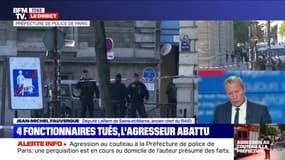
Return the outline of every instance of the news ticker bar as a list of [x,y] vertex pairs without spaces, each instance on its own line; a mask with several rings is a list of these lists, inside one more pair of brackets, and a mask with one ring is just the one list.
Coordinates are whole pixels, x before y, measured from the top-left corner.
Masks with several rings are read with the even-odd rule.
[[233,125],[193,124],[194,120],[190,118],[176,119],[14,119],[13,132],[14,138],[233,138],[234,133]]
[[90,21],[88,20],[14,20],[13,23],[13,27],[89,27],[90,25]]

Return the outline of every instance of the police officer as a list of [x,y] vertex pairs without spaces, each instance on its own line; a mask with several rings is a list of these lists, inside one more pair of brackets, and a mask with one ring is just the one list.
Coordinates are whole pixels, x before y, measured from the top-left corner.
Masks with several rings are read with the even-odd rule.
[[121,75],[122,74],[118,73],[115,78],[115,83],[114,81],[111,85],[112,96],[112,100],[113,106],[114,116],[118,118],[122,118],[125,117],[126,111],[126,105],[128,91],[126,85],[121,82]]
[[146,87],[143,83],[139,81],[140,79],[140,78],[139,74],[135,73],[134,72],[134,77],[133,75],[134,80],[128,87],[128,96],[130,104],[130,107],[128,112],[128,116],[131,117],[136,117],[136,111],[138,111],[140,117],[142,118],[146,117],[146,113],[144,105],[144,99],[148,100],[149,98],[149,93]]
[[166,93],[168,97],[168,104],[167,113],[167,117],[171,117],[174,118],[176,117],[177,95],[177,89],[175,84],[174,84],[171,80],[168,84],[166,91]]
[[94,96],[94,92],[96,94],[96,98],[99,98],[99,91],[95,81],[91,81],[93,80],[88,76],[88,70],[84,69],[81,77],[79,82],[78,82],[77,86],[80,90],[80,94],[81,110],[81,116],[82,118],[86,118],[86,113],[88,108],[89,116],[90,117],[94,117],[94,104],[93,100]]

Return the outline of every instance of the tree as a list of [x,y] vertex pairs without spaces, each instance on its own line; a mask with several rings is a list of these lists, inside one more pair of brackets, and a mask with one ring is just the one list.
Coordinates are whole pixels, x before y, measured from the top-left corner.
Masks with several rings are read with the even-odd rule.
[[278,127],[281,133],[283,133],[285,130],[285,125],[283,124],[278,124]]
[[281,24],[279,33],[283,38],[285,35],[285,22],[284,20]]
[[270,33],[271,37],[273,40],[274,45],[276,42],[277,44],[277,37],[278,31],[277,33],[278,27],[277,25],[273,25],[275,26],[271,27],[271,32]]
[[264,37],[262,29],[263,26],[257,24],[257,22],[245,21],[234,21],[234,37],[235,43],[241,42],[242,43],[247,42],[249,41],[249,26],[251,26],[251,34],[250,36],[257,35],[259,37],[259,41],[263,41],[264,39]]
[[264,26],[259,24],[259,25],[256,26],[257,33],[258,39],[259,37],[259,42],[264,42],[265,41],[264,38],[264,30],[263,32]]
[[276,128],[268,126],[268,135],[275,136],[277,135],[277,131]]
[[264,136],[268,135],[272,136],[276,136],[277,135],[277,131],[276,128],[266,125],[261,125],[260,128],[260,134]]
[[111,94],[110,77],[110,66],[107,58],[106,39],[104,23],[105,22],[98,20],[96,21],[95,22],[95,45],[96,57],[97,71],[98,71],[100,86],[99,84],[100,92],[100,96],[102,100],[102,105],[104,110],[105,116],[106,117],[113,117],[111,98]]
[[239,42],[245,42],[249,41],[248,32],[248,28],[250,24],[250,22],[248,21],[234,21],[234,38],[235,44]]
[[263,136],[268,134],[267,131],[267,126],[263,124],[261,125],[260,126],[260,136]]

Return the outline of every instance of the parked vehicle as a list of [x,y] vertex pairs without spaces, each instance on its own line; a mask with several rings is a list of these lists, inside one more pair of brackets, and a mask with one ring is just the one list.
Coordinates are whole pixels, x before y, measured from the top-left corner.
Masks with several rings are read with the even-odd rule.
[[[272,45],[270,48],[271,53],[271,57],[273,70],[281,70],[285,69],[285,49],[283,45]],[[259,47],[257,51],[257,58],[258,56],[257,62],[260,63],[266,63],[268,60],[267,56],[268,57],[267,53],[268,49],[267,47]],[[266,61],[263,60],[266,58]]]
[[[81,109],[80,110],[81,106],[79,97],[80,95],[80,88],[79,90],[76,86],[78,82],[78,80],[62,80],[61,83],[61,102],[62,114],[66,117],[80,117]],[[98,104],[99,100],[95,98],[94,98],[93,102],[94,102],[95,111],[94,115],[99,117],[102,116],[102,111]]]
[[[79,95],[80,97],[80,89],[76,87],[78,80],[61,80],[61,88],[60,92],[61,100],[61,106],[60,104],[61,110],[60,117],[67,118],[80,118],[81,108],[80,100]],[[52,101],[52,94],[51,96],[52,90],[52,85],[51,83],[44,85],[44,89],[45,103],[44,109],[35,111],[32,112],[32,117],[51,117],[52,113],[53,111],[54,113],[54,109]],[[95,98],[94,97],[94,101],[95,113],[94,112],[95,117],[102,117],[103,113],[102,108],[99,107],[99,100]]]

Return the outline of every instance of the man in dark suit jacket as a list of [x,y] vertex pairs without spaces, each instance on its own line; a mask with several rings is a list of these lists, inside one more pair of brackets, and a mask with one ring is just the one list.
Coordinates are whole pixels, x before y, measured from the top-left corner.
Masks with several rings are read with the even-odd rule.
[[[246,124],[251,124],[256,123],[260,124],[271,123],[271,118],[268,111],[266,106],[261,104],[255,103],[248,100],[247,102],[246,115]],[[213,123],[231,123],[232,111],[232,106],[230,102],[227,102],[223,104],[217,106],[214,117],[214,119]]]
[[222,123],[227,124],[225,123],[246,124],[261,124],[272,123],[271,117],[268,111],[267,106],[261,104],[255,103],[247,99],[245,96],[246,89],[242,81],[239,77],[233,76],[229,77],[225,81],[224,85],[226,94],[229,100],[229,101],[223,104],[221,104],[217,106],[215,111],[213,123]]

